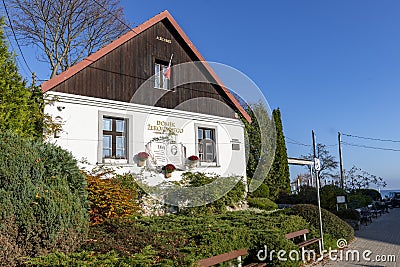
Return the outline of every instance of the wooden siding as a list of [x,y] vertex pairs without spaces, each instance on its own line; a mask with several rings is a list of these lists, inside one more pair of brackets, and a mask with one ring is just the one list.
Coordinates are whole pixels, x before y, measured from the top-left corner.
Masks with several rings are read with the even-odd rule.
[[[206,83],[192,83],[177,87],[169,91],[154,88],[154,82],[142,84],[154,74],[154,63],[156,59],[168,62],[172,53],[174,55],[172,65],[199,60],[175,30],[168,20],[165,19],[136,36],[63,82],[54,87],[53,91],[61,92],[134,103],[174,109],[178,109],[195,112],[231,118],[235,116],[234,105],[225,95],[222,89],[217,85]],[[189,79],[194,75],[192,71],[186,70],[173,70],[171,77],[171,82],[176,84],[182,80]],[[206,80],[215,82],[203,67],[199,67]],[[171,40],[171,44],[157,39],[157,36]],[[137,90],[141,85],[144,89],[137,94]],[[205,101],[205,98],[218,100],[216,101]]]

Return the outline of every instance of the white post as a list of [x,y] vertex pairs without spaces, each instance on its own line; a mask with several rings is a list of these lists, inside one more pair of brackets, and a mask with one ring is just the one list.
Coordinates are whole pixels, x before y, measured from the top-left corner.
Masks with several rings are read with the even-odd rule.
[[320,185],[319,172],[320,168],[319,159],[317,158],[316,149],[316,145],[315,134],[313,130],[312,132],[313,149],[314,159],[314,167],[316,176],[317,192],[318,210],[319,214],[320,230],[321,239],[322,245],[322,250],[324,250],[323,227],[322,222],[321,206],[320,199]]
[[324,250],[324,244],[323,233],[322,216],[321,209],[320,192],[320,186],[319,182],[318,171],[316,171],[316,175],[317,191],[318,209],[319,215],[320,229],[321,241],[322,245],[321,243],[322,250]]
[[238,267],[242,267],[242,263],[241,256],[238,256],[237,259],[238,263]]

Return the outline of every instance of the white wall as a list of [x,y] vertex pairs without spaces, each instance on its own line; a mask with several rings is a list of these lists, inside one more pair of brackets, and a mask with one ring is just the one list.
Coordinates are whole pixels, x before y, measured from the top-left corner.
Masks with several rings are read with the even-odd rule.
[[[52,92],[51,95],[57,95],[58,101],[52,106],[47,106],[45,111],[54,117],[59,116],[64,120],[63,131],[58,138],[51,138],[50,141],[70,151],[78,160],[85,159],[91,164],[101,163],[101,133],[99,136],[99,123],[103,113],[128,118],[129,122],[128,134],[131,140],[128,146],[129,163],[122,165],[124,171],[140,172],[140,168],[136,166],[133,158],[138,152],[145,151],[145,145],[154,138],[161,136],[148,129],[161,121],[171,122],[179,133],[173,137],[177,143],[182,143],[186,148],[186,156],[196,155],[196,127],[201,126],[215,128],[216,132],[217,152],[218,157],[217,164],[208,164],[213,166],[204,166],[196,168],[196,171],[219,174],[223,176],[236,175],[245,176],[246,166],[245,162],[244,127],[239,119],[232,119],[202,114],[146,106],[102,99]],[[232,150],[232,141],[240,145],[240,150]],[[174,176],[179,176],[179,172],[174,172]]]

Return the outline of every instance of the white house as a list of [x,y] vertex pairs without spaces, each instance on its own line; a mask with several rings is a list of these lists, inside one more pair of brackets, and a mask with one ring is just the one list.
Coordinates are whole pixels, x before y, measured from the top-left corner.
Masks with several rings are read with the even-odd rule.
[[[244,126],[239,117],[240,115],[250,122],[250,118],[235,98],[219,79],[169,13],[164,11],[130,31],[116,40],[57,76],[42,84],[42,91],[57,97],[56,104],[46,107],[46,112],[55,117],[60,116],[64,123],[62,132],[50,140],[70,151],[78,159],[85,159],[92,165],[101,164],[120,167],[122,171],[139,172],[157,170],[168,163],[174,164],[177,168],[172,177],[177,178],[181,172],[188,169],[188,157],[194,155],[199,157],[199,162],[193,170],[225,176],[231,175],[246,176],[244,137]],[[146,152],[150,155],[146,163],[147,167],[138,167],[138,156],[139,152]]]

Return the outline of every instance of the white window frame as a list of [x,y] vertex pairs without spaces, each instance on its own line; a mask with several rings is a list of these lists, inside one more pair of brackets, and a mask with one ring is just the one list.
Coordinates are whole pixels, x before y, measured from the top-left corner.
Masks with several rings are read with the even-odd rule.
[[[157,60],[155,60],[154,63],[154,88],[165,90],[170,90],[170,80],[167,79],[164,74],[168,67],[168,66]],[[158,73],[157,70],[157,65],[158,67]],[[161,83],[162,81],[162,85],[161,87]],[[157,84],[158,81],[158,86]]]
[[[131,155],[133,148],[133,116],[125,114],[110,112],[100,111],[98,113],[98,143],[97,162],[103,164],[115,164],[120,165],[133,164],[133,155]],[[121,159],[103,158],[103,117],[107,117],[119,119],[123,119],[125,122],[125,137],[126,147],[125,149],[126,159]]]
[[199,161],[200,168],[201,167],[220,167],[219,162],[219,156],[218,137],[218,127],[214,125],[200,124],[195,123],[194,127],[195,133],[195,151],[196,155],[199,155],[198,133],[199,128],[203,128],[210,129],[214,130],[215,144],[215,161],[213,162]]

